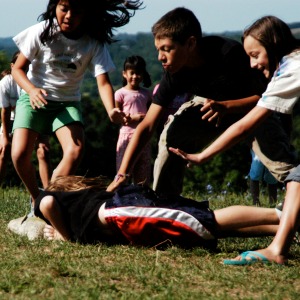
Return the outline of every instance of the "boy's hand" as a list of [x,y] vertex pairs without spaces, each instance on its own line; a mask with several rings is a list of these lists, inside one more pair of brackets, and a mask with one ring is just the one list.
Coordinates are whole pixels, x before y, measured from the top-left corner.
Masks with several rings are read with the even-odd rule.
[[212,99],[207,99],[206,102],[201,109],[202,110],[200,111],[205,113],[202,117],[203,120],[208,120],[208,122],[212,122],[212,121],[216,120],[216,127],[218,127],[220,125],[222,117],[226,114],[226,107],[223,102],[211,100]]

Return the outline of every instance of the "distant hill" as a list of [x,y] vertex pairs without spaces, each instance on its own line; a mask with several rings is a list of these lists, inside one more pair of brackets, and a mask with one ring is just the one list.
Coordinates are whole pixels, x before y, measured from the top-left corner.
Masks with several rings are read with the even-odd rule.
[[296,22],[294,23],[290,23],[289,26],[291,29],[299,29],[300,27],[300,22]]
[[[147,59],[147,68],[151,76],[153,84],[155,84],[160,81],[162,70],[161,65],[157,59],[157,52],[154,46],[152,33],[122,34],[116,35],[115,39],[119,41],[109,46],[109,51],[116,66],[116,70],[110,74],[110,78],[115,88],[120,87],[120,81],[123,63],[126,57],[132,55],[140,55]],[[17,49],[11,37],[0,38],[0,52],[4,52],[5,55],[10,58]],[[228,37],[241,42],[242,31],[225,31],[221,33],[204,33],[204,35],[216,35]],[[296,37],[300,39],[300,22],[296,23],[293,23],[289,25]],[[97,91],[94,80],[91,77],[91,82],[88,89]],[[87,74],[87,78],[91,75]]]
[[17,48],[13,41],[11,37],[7,38],[0,38],[0,51],[4,51],[10,58],[14,52],[17,51]]
[[[6,38],[0,38],[0,51],[4,51],[9,57],[17,50],[17,48],[12,40],[12,37],[8,37]],[[223,31],[225,32],[217,33],[204,33],[204,35],[217,35],[226,36],[240,41],[240,38],[242,34],[242,31]],[[300,22],[296,22],[288,24],[296,38],[300,38]],[[131,34],[121,34],[116,36],[116,39],[124,40],[129,39],[134,39],[135,35]]]

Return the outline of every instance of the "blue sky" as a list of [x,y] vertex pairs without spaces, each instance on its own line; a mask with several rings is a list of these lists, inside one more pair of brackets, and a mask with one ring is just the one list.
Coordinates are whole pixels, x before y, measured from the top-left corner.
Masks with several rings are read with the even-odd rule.
[[[300,0],[144,0],[145,9],[138,11],[129,24],[118,30],[116,33],[125,33],[150,32],[152,24],[159,19],[163,14],[176,7],[183,6],[192,10],[198,18],[202,26],[203,31],[207,33],[218,33],[226,31],[242,30],[259,17],[269,14],[275,15],[288,23],[295,22],[300,22]],[[13,36],[22,30],[36,23],[38,17],[46,8],[48,0],[1,0],[0,17],[0,37],[8,37]]]

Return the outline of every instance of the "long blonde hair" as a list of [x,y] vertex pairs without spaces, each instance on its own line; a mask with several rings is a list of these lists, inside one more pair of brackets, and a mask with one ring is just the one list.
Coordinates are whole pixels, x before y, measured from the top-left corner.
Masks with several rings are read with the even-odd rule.
[[78,190],[88,189],[103,190],[107,188],[109,181],[107,177],[101,176],[92,178],[88,178],[83,176],[68,175],[70,176],[58,176],[55,180],[50,182],[46,190],[51,191],[80,191]]

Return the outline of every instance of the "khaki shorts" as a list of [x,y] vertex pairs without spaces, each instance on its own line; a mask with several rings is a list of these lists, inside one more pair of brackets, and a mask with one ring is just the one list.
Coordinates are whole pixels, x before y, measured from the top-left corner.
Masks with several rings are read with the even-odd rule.
[[300,183],[300,165],[298,165],[298,166],[291,170],[290,174],[286,177],[285,182],[289,182],[292,181]]
[[75,122],[79,122],[83,124],[82,114],[81,103],[76,101],[69,102],[65,102],[51,101],[47,100],[48,104],[40,108],[35,110],[31,107],[28,94],[24,94],[20,96],[17,102],[15,120],[13,126],[13,131],[18,128],[26,128],[31,129],[41,134],[45,134],[47,135],[68,124]]
[[[170,115],[160,137],[158,154],[154,166],[154,170],[153,189],[160,194],[180,194],[182,190],[184,171],[186,167],[186,162],[182,159],[168,150],[169,147],[179,148],[188,153],[195,153],[201,151],[226,130],[232,124],[236,121],[237,116],[234,114],[228,114],[226,119],[223,118],[221,125],[218,127],[202,119],[203,113],[199,111],[203,105],[203,99],[200,97],[195,97],[194,99],[182,105],[174,115]],[[289,142],[289,138],[284,131],[277,117],[272,115],[254,132],[253,137],[249,137],[248,143],[250,143],[254,152],[277,180],[283,182],[286,177],[295,166],[295,153]]]

